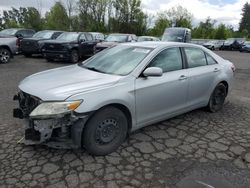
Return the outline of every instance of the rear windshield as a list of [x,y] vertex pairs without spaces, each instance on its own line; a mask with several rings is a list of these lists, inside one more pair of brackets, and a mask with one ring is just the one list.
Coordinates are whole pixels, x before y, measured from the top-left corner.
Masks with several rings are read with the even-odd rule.
[[163,41],[174,41],[179,42],[177,41],[182,41],[184,37],[185,31],[184,29],[166,29],[163,35],[162,40]]

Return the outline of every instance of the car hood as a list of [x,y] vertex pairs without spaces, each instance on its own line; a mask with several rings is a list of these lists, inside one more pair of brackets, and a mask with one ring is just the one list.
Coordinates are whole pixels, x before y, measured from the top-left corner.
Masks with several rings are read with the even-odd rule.
[[106,48],[111,47],[118,45],[120,43],[116,42],[107,42],[103,41],[105,42],[101,42],[97,44],[97,47],[108,47]]
[[19,89],[26,93],[30,94],[39,98],[44,101],[57,101],[64,100],[73,95],[80,93],[85,92],[96,89],[101,89],[102,87],[106,87],[114,84],[120,80],[121,76],[112,75],[100,73],[94,71],[88,70],[77,65],[71,65],[73,66],[68,66],[41,72],[30,76],[21,81],[19,85]]

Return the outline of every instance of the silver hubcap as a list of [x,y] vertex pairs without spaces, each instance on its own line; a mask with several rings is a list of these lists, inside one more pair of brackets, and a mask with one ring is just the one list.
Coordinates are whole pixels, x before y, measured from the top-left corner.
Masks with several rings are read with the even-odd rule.
[[9,61],[10,55],[8,51],[4,50],[0,50],[0,61],[3,63],[7,63]]

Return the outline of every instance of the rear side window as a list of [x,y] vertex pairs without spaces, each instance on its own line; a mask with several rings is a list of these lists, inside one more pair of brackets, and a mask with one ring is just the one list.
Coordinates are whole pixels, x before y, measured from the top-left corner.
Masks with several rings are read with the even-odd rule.
[[213,65],[218,63],[210,56],[210,55],[206,54],[207,64],[209,65]]
[[191,48],[187,47],[189,48],[184,48],[186,55],[189,69],[190,68],[191,68],[203,66],[207,65],[206,57],[204,52],[201,50],[197,48]]
[[157,67],[162,68],[163,72],[168,72],[182,69],[182,59],[181,55],[180,50],[179,48],[172,48],[164,50],[157,55],[152,61],[149,66],[150,67]]

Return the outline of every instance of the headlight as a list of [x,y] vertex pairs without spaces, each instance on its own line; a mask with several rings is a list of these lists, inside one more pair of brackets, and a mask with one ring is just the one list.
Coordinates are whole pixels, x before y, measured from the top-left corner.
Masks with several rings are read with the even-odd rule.
[[74,110],[81,104],[82,100],[78,100],[80,101],[76,101],[58,102],[46,102],[42,103],[31,112],[30,117],[41,116],[49,116],[54,115],[65,114],[70,112]]

